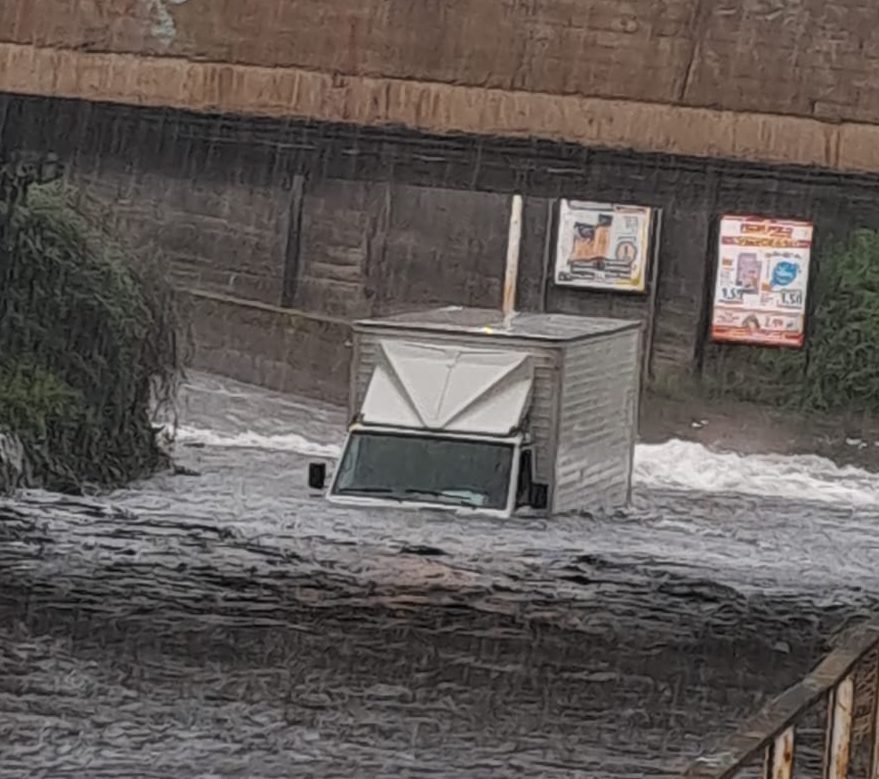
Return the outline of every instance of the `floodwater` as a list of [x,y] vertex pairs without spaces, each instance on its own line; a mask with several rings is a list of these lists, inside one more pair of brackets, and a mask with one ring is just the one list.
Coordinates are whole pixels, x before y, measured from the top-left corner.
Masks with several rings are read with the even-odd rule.
[[35,491],[0,504],[0,777],[20,777],[200,777],[668,777],[813,666],[833,631],[871,611],[879,588],[879,476],[809,457],[722,455],[681,441],[638,447],[633,507],[610,517],[499,521],[390,509],[370,512],[330,506],[304,488],[308,461],[337,454],[345,420],[339,410],[196,374],[184,388],[176,455],[180,469],[107,496],[74,499]]

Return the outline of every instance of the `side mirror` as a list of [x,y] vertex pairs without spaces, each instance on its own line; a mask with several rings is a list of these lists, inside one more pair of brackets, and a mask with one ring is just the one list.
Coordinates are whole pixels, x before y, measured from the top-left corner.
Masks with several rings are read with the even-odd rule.
[[548,484],[534,483],[531,484],[529,504],[536,509],[543,510],[548,507]]
[[326,483],[327,469],[325,463],[309,463],[308,472],[308,487],[315,490],[324,490]]

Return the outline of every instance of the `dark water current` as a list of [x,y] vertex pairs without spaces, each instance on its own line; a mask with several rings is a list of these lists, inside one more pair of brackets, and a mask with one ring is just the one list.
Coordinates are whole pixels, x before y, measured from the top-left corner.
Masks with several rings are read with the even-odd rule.
[[[329,506],[304,490],[306,463],[339,445],[344,419],[340,411],[197,375],[185,389],[176,462],[195,473],[167,473],[106,497],[70,498],[34,492],[0,503],[0,777],[159,777],[163,779],[233,777],[670,777],[687,758],[707,749],[765,700],[802,676],[822,654],[832,631],[871,612],[879,586],[879,497],[871,504],[872,476],[816,464],[787,465],[785,460],[734,462],[673,444],[640,449],[634,506],[612,517],[500,522],[394,510],[368,512]],[[740,467],[747,495],[730,492],[730,469]],[[713,468],[724,493],[710,492]]]

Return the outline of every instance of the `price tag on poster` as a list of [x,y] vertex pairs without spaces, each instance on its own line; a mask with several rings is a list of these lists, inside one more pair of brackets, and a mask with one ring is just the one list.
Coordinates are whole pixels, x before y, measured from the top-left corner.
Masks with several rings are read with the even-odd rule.
[[637,292],[645,292],[651,227],[653,215],[652,209],[644,207],[606,204],[568,200],[562,200],[560,204],[555,267],[555,284],[585,288]]
[[813,236],[813,224],[802,221],[764,219],[758,217],[726,216],[721,219],[717,272],[711,328],[711,336],[713,341],[796,347],[802,347],[804,343],[806,301]]

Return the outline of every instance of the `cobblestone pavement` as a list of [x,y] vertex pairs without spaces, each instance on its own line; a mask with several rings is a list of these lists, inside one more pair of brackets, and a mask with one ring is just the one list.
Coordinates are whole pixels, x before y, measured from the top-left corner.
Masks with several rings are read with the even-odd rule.
[[338,411],[199,375],[186,389],[177,454],[180,469],[108,496],[76,499],[35,492],[0,503],[0,776],[5,778],[176,777],[631,777],[673,776],[677,766],[713,743],[766,698],[799,678],[825,650],[829,632],[871,610],[879,576],[872,561],[879,537],[878,508],[666,489],[641,479],[632,509],[609,517],[504,522],[392,510],[365,512],[329,506],[303,488],[308,460],[334,454],[344,421]]

